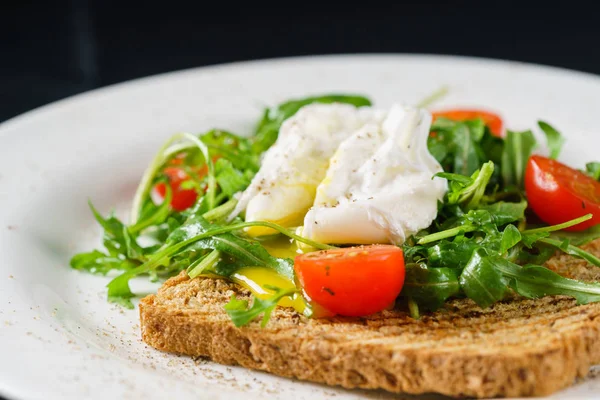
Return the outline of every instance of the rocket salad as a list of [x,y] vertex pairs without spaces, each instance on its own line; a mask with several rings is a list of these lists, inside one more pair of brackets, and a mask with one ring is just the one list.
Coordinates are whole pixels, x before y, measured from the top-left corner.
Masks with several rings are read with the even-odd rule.
[[[383,185],[379,197],[357,193],[371,183],[368,177],[355,178],[365,167],[355,168],[349,173],[335,168],[335,163],[351,164],[365,147],[358,139],[370,137],[372,126],[390,130],[381,113],[370,113],[371,100],[357,95],[329,95],[289,101],[265,111],[251,136],[240,136],[217,128],[202,134],[181,133],[173,136],[160,149],[142,177],[132,205],[130,222],[123,222],[113,214],[104,216],[90,204],[93,215],[103,229],[103,248],[74,255],[70,264],[75,269],[102,275],[116,275],[108,285],[108,300],[133,309],[130,279],[143,275],[155,282],[185,271],[190,278],[203,277],[227,279],[248,288],[254,297],[251,303],[233,297],[225,309],[236,326],[244,325],[262,315],[263,327],[276,305],[292,307],[309,318],[335,315],[364,316],[392,307],[405,307],[415,319],[424,311],[435,311],[451,298],[469,298],[485,309],[512,292],[532,299],[554,294],[574,297],[579,303],[600,302],[600,284],[567,279],[542,266],[555,252],[562,252],[600,267],[600,260],[579,246],[600,237],[600,163],[589,162],[585,171],[570,168],[557,160],[565,140],[555,128],[542,120],[537,124],[545,135],[549,156],[537,154],[538,144],[532,131],[516,132],[507,129],[500,115],[484,110],[397,111],[406,119],[415,114],[415,126],[426,130],[426,153],[407,158],[406,165],[419,161],[428,165],[424,173],[431,182],[415,182],[412,175],[402,182],[413,182],[433,204],[431,220],[422,227],[411,220],[401,220],[394,228],[393,240],[378,241],[380,225],[362,227],[352,234],[352,218],[339,222],[334,212],[357,216],[374,201],[383,199],[396,206],[412,201],[396,182],[396,197]],[[327,105],[340,108],[342,116],[356,108],[355,142],[341,136],[341,144],[322,155],[323,163],[313,160],[303,165],[319,177],[314,183],[301,182],[292,189],[299,196],[292,208],[306,199],[312,210],[284,219],[248,217],[273,210],[256,208],[278,189],[274,180],[265,190],[265,168],[272,166],[270,159],[284,160],[288,153],[274,154],[281,131],[300,129],[310,107],[320,115],[330,110]],[[330,205],[323,193],[343,176],[365,180],[346,184],[352,191]],[[346,236],[326,232],[325,220],[349,228]],[[410,140],[407,122],[397,124],[398,139]],[[310,228],[305,221],[321,207],[326,219],[311,219]],[[372,176],[391,165],[377,165],[373,156]],[[246,202],[254,187],[255,206]],[[382,155],[388,146],[380,145],[373,154]],[[326,151],[314,146],[309,154]],[[303,112],[298,121],[283,125]],[[425,125],[423,115],[432,119]],[[323,127],[335,123],[328,119]]]

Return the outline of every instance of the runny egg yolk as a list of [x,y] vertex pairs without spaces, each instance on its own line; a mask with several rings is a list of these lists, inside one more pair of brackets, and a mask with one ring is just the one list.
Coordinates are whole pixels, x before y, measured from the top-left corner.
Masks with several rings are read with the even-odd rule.
[[[295,284],[289,280],[276,273],[275,271],[268,268],[260,267],[245,267],[240,269],[230,276],[231,280],[251,291],[253,295],[261,299],[266,299],[271,297],[275,294],[274,290],[266,288],[266,286],[273,286],[282,289],[291,289],[295,288]],[[306,310],[307,304],[300,294],[296,294],[291,298],[287,296],[282,298],[278,303],[279,306],[288,307],[293,307],[297,312],[302,314]]]
[[[245,267],[240,269],[230,276],[230,279],[249,290],[257,297],[262,299],[266,299],[272,296],[275,292],[271,289],[267,289],[266,286],[273,286],[282,289],[291,289],[296,287],[295,283],[280,275],[271,269],[262,267]],[[281,236],[265,240],[261,244],[272,256],[280,258],[289,258],[293,260],[296,255],[300,254],[296,242]],[[299,293],[292,297],[285,297],[280,300],[278,305],[285,307],[292,307],[299,313],[304,313],[308,305]]]
[[279,258],[289,258],[293,260],[296,256],[304,252],[300,250],[296,241],[282,235],[279,235],[268,239],[261,240],[261,245],[273,256]]
[[[261,267],[243,267],[229,277],[234,282],[251,291],[253,295],[259,298],[264,299],[271,297],[275,292],[265,286],[273,286],[282,289],[291,289],[296,287],[295,283],[280,275],[272,269]],[[293,260],[297,255],[314,250],[313,248],[309,247],[300,248],[297,242],[281,235],[262,240],[261,244],[272,256],[280,258],[289,258]],[[294,308],[298,313],[303,314],[309,311],[312,316],[317,318],[333,316],[334,314],[297,292],[292,298],[288,297],[282,298],[278,303],[279,306]]]

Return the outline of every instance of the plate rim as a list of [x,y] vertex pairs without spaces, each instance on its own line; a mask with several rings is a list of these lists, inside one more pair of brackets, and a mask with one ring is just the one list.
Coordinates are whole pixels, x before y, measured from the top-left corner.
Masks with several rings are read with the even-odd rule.
[[171,70],[116,82],[81,92],[38,106],[0,122],[0,139],[4,131],[26,121],[52,111],[56,108],[65,107],[72,103],[101,94],[107,94],[131,87],[166,79],[181,77],[188,74],[209,74],[216,71],[264,67],[270,65],[280,65],[309,62],[311,61],[320,62],[336,61],[341,59],[356,60],[378,59],[399,60],[404,59],[416,61],[420,60],[424,61],[445,60],[454,63],[476,64],[494,66],[516,67],[530,69],[535,69],[549,73],[583,79],[600,80],[600,74],[564,67],[540,63],[490,57],[466,55],[457,55],[445,53],[430,53],[410,52],[400,53],[361,52],[353,53],[320,54],[262,58],[225,62]]
[[[414,62],[422,61],[426,62],[443,61],[454,64],[461,64],[467,68],[471,66],[483,66],[513,68],[517,67],[525,69],[529,72],[551,73],[555,76],[563,76],[600,82],[600,75],[584,71],[542,64],[503,59],[445,54],[415,53],[347,53],[343,54],[311,55],[266,58],[251,60],[229,62],[174,70],[123,81],[78,93],[40,106],[20,114],[0,123],[0,144],[11,129],[19,129],[21,124],[26,123],[32,119],[43,118],[63,108],[68,108],[82,101],[91,101],[99,95],[111,95],[137,87],[160,81],[172,79],[185,79],[186,75],[191,76],[223,71],[234,74],[237,69],[257,68],[276,68],[297,63],[322,62],[326,63],[344,60],[348,62],[372,60],[410,60]],[[4,395],[10,398],[16,395],[9,390],[10,386],[3,384],[0,378],[0,396]]]

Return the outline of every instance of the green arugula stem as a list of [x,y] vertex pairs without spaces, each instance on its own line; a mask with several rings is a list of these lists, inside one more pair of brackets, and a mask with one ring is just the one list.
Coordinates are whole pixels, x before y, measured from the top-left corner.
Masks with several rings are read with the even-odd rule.
[[526,234],[548,232],[552,232],[561,230],[577,225],[590,219],[594,216],[590,213],[578,218],[559,224],[551,226],[543,227],[532,229],[526,230],[521,233]]
[[412,297],[408,297],[408,303],[409,313],[411,317],[412,318],[418,320],[420,317],[418,304],[416,303]]
[[419,102],[417,103],[417,107],[420,108],[425,108],[446,96],[449,91],[448,87],[447,86],[443,86],[426,97]]
[[[151,189],[154,177],[167,161],[180,152],[197,147],[202,153],[208,167],[208,184],[207,193],[209,210],[215,207],[216,186],[216,180],[214,174],[214,165],[209,155],[208,147],[194,135],[187,133],[179,133],[174,135],[165,142],[142,176],[134,197],[131,212],[131,224],[133,225],[138,221],[143,203],[145,199],[149,194]],[[176,143],[178,140],[187,139],[188,143]]]
[[[574,281],[577,285],[576,290],[580,292],[595,295],[600,295],[600,288],[594,283],[591,284],[562,277],[557,274],[556,275],[560,280],[549,283],[547,284],[550,286],[568,291],[574,290],[573,283]],[[501,274],[508,278],[514,279],[518,282],[522,280],[524,276],[519,273],[523,267],[514,264],[512,268],[502,263],[495,263],[494,266]]]
[[478,228],[473,225],[464,225],[438,232],[422,237],[416,244],[422,245],[456,236],[462,233],[465,233],[474,231]]
[[133,225],[138,221],[144,200],[148,195],[151,189],[153,179],[162,166],[172,157],[179,152],[192,148],[192,145],[181,146],[172,144],[181,138],[179,135],[174,135],[164,143],[142,176],[134,197],[131,212],[131,224]]
[[237,204],[237,200],[232,198],[225,203],[211,210],[210,210],[203,214],[203,218],[204,218],[208,221],[215,221],[220,219],[230,214],[233,210]]
[[553,246],[562,250],[567,254],[583,259],[587,261],[591,264],[595,266],[600,267],[600,259],[592,254],[578,247],[569,244],[565,250],[563,245],[563,241],[547,238],[542,238],[537,241]]
[[214,165],[209,153],[208,147],[199,139],[195,136],[191,134],[187,133],[181,133],[182,137],[185,138],[195,144],[200,150],[203,155],[206,164],[208,168],[208,174],[207,172],[208,182],[208,186],[206,192],[207,197],[208,195],[208,207],[211,211],[216,205],[216,194],[217,184],[215,176]]
[[188,273],[188,276],[192,279],[200,275],[205,269],[210,268],[216,264],[220,260],[221,256],[221,252],[217,250],[213,250],[212,252],[207,255],[203,258],[201,260],[197,265],[191,265],[191,269]]
[[129,234],[136,234],[149,227],[157,224],[161,220],[168,215],[169,211],[170,204],[172,199],[172,191],[169,185],[166,185],[166,193],[162,203],[159,208],[159,212],[155,212],[151,218],[147,218],[143,220],[139,221],[132,225],[128,227]]
[[318,242],[302,237],[279,225],[272,223],[264,221],[254,221],[252,222],[246,222],[228,226],[221,229],[231,228],[238,229],[242,229],[246,227],[257,226],[261,226],[270,228],[276,230],[285,235],[295,240],[317,249],[320,250],[326,250],[338,248],[337,247]]
[[316,242],[302,237],[291,232],[287,229],[279,225],[273,223],[261,221],[247,222],[235,224],[207,231],[184,241],[166,247],[156,253],[152,258],[142,265],[125,273],[134,276],[144,272],[152,270],[168,260],[169,257],[185,247],[197,241],[221,234],[254,226],[261,226],[270,228],[276,230],[285,235],[291,238],[304,243],[319,250],[335,249],[336,247],[321,243]]

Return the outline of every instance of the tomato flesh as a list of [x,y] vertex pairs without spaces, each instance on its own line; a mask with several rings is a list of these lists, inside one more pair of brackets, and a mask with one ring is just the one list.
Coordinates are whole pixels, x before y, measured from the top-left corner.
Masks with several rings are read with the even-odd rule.
[[584,230],[600,223],[600,183],[582,172],[567,166],[555,160],[538,155],[533,155],[529,159],[525,174],[525,185],[526,193],[529,204],[535,213],[545,222],[552,225],[559,224],[582,216],[590,213],[594,216],[589,220],[564,230],[579,231]]
[[321,251],[304,254],[296,257],[294,266],[296,274],[305,292],[310,299],[331,312],[343,316],[366,316],[383,310],[392,305],[404,286],[405,270],[403,251],[398,247],[391,245],[370,245]]
[[[191,207],[197,202],[198,194],[195,189],[182,189],[181,185],[185,182],[190,179],[189,175],[181,168],[176,166],[184,163],[183,158],[175,158],[170,161],[169,166],[164,169],[163,173],[167,176],[172,194],[171,207],[178,211],[183,211]],[[166,186],[164,183],[155,184],[155,191],[163,200],[166,194]],[[208,173],[208,167],[205,165],[199,168],[194,168],[194,172],[200,180]],[[216,155],[211,158],[214,164],[221,156]]]
[[[172,208],[178,211],[182,211],[187,209],[194,205],[198,196],[196,190],[192,189],[182,189],[181,187],[182,183],[190,179],[187,173],[183,169],[176,167],[168,167],[163,170],[168,179],[172,194],[171,204]],[[155,186],[155,189],[159,196],[164,199],[166,192],[166,186],[164,183],[160,183]]]
[[481,118],[488,127],[493,135],[498,137],[502,137],[504,133],[504,124],[502,118],[496,114],[488,111],[477,109],[452,109],[448,110],[433,112],[432,115],[434,121],[441,116],[456,121],[460,121],[471,120]]

